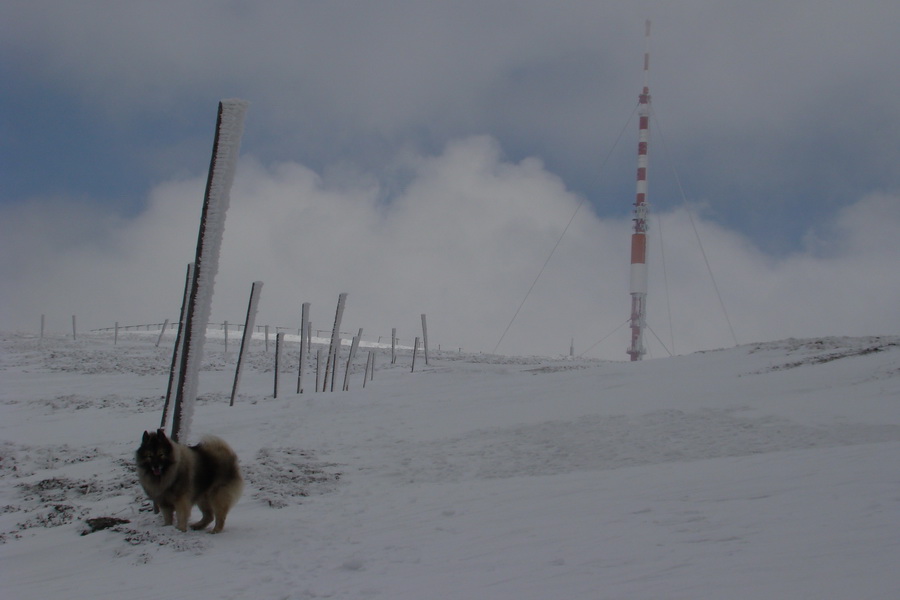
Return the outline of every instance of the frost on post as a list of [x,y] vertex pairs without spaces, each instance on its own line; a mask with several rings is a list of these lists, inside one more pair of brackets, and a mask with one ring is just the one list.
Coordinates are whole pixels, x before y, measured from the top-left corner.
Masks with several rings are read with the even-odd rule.
[[245,114],[249,103],[243,100],[232,99],[219,102],[216,129],[200,224],[195,262],[195,274],[192,286],[188,309],[185,316],[185,336],[173,418],[172,439],[186,441],[189,435],[197,391],[197,386],[205,336],[210,314],[215,277],[217,273],[226,216],[239,153]]

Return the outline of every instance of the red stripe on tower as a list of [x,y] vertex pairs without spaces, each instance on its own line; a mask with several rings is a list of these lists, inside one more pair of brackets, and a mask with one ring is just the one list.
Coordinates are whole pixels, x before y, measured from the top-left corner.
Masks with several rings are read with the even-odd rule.
[[646,258],[646,235],[633,235],[632,238],[631,254],[632,260],[632,264],[645,264]]

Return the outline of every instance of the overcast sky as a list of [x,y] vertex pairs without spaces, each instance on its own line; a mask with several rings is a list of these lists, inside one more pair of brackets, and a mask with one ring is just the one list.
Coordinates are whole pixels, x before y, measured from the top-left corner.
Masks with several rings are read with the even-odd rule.
[[226,230],[212,319],[241,321],[252,281],[264,280],[258,323],[296,327],[302,302],[311,301],[314,327],[327,329],[339,292],[349,291],[345,329],[412,339],[427,312],[430,339],[446,348],[492,351],[573,215],[575,219],[497,350],[510,353],[566,354],[573,337],[577,354],[627,360],[628,258],[638,128],[634,111],[643,81],[644,18],[652,18],[650,182],[651,224],[648,346],[652,357],[784,337],[900,334],[900,5],[895,1],[773,0],[593,1],[499,0],[239,1],[188,0],[147,2],[6,0],[0,7],[0,329],[36,331],[43,313],[50,327],[64,332],[73,313],[84,329],[177,318],[185,266],[193,257],[219,99],[237,97],[251,101]]

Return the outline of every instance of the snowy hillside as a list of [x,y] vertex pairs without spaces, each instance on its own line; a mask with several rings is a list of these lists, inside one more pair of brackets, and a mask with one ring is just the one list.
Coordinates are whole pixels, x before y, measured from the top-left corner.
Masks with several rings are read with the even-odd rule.
[[900,592],[900,338],[790,340],[639,363],[626,363],[435,353],[412,374],[408,350],[391,366],[388,350],[379,350],[374,380],[362,388],[363,351],[349,392],[295,394],[297,352],[293,345],[283,357],[289,368],[277,400],[272,398],[274,353],[256,341],[235,407],[228,406],[237,348],[224,355],[220,339],[208,340],[191,438],[214,432],[234,446],[248,485],[221,535],[164,528],[137,484],[131,461],[142,432],[159,426],[172,340],[155,347],[156,333],[120,333],[117,346],[109,333],[39,340],[18,334],[0,334],[0,593],[4,599],[152,598],[609,599],[895,599]]

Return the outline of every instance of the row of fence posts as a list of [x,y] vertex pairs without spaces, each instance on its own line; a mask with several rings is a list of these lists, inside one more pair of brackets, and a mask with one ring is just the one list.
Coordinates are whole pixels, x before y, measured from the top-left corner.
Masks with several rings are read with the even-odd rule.
[[[322,349],[317,352],[315,391],[335,391],[336,372],[341,342],[340,328],[348,293],[340,293],[325,368],[324,378],[321,377]],[[238,393],[243,365],[251,342],[263,282],[257,280],[252,285],[229,405],[233,406]],[[300,335],[301,339],[296,393],[304,393],[304,376],[307,354],[311,349],[311,323],[309,319],[310,302],[302,303]],[[348,392],[350,371],[362,338],[364,328],[360,328],[357,335],[352,338],[350,351],[343,380],[342,390]],[[181,362],[181,332],[179,328],[172,360],[166,403],[172,398],[176,367]],[[281,363],[281,352],[285,333],[279,331],[276,335],[275,379],[273,396],[277,398]],[[374,380],[375,352],[370,350],[367,358],[363,383]],[[425,364],[429,365],[427,326],[426,316],[423,312],[421,316]],[[397,341],[396,328],[391,329],[391,364],[397,364]],[[417,335],[413,347],[411,372],[415,371],[420,339]],[[158,348],[169,323],[169,319],[165,319],[155,344]],[[223,321],[225,353],[227,353],[228,343],[228,321]],[[117,345],[120,326],[117,320],[114,325],[114,345]],[[40,338],[44,339],[45,327],[45,315],[41,314]],[[76,316],[72,314],[72,327],[73,339],[77,339]],[[265,325],[266,350],[268,353],[269,326]],[[187,281],[192,278],[191,265],[188,265]],[[167,420],[164,413],[163,424]]]
[[[306,346],[307,350],[310,350],[312,333],[309,318],[309,302],[302,304],[304,313],[302,319],[303,326],[297,331],[301,337],[301,346]],[[127,329],[137,327],[160,327],[160,332],[155,345],[159,346],[165,333],[169,326],[170,321],[167,317],[162,324],[153,324],[123,327]],[[422,323],[425,360],[429,365],[426,314],[421,314]],[[392,328],[391,337],[391,364],[396,364],[396,344],[398,340],[396,333],[396,328]],[[222,323],[224,336],[224,353],[228,352],[229,324],[227,320]],[[112,328],[102,328],[93,331],[114,331],[114,346],[117,342],[120,326],[117,320]],[[45,315],[42,313],[40,320],[40,339],[45,338]],[[264,325],[265,350],[268,352],[269,335],[270,325]],[[72,314],[72,330],[73,340],[77,339],[76,316]],[[242,329],[246,338],[246,332],[256,326],[251,323],[249,329],[246,322]],[[302,375],[298,382],[298,393],[302,392]],[[261,288],[263,282],[254,282],[254,286]],[[417,336],[413,347],[417,349],[419,340]],[[251,287],[251,298],[254,292]],[[255,307],[253,317],[255,321]],[[242,337],[242,350],[244,345]],[[193,266],[189,265],[189,270]]]
[[[130,329],[144,327],[149,331],[150,327],[159,327],[159,334],[155,344],[158,348],[170,324],[170,319],[166,318],[162,324],[132,325],[121,327],[117,320],[112,328],[100,328],[92,331],[114,331],[114,344],[116,346],[120,329]],[[312,326],[308,315],[310,303],[303,303],[303,325],[298,329],[298,333],[301,337],[301,346],[305,348],[304,353],[311,350]],[[265,351],[269,350],[270,325],[260,326],[251,325],[248,329],[246,322],[240,329],[245,333],[255,327],[264,327]],[[392,328],[391,337],[391,364],[396,364],[397,356],[396,345],[399,340],[396,334],[396,328]],[[424,346],[426,365],[429,365],[428,356],[427,331],[426,314],[421,314],[422,319]],[[224,353],[228,353],[229,323],[226,319],[222,324],[224,336]],[[45,315],[42,313],[40,321],[40,339],[45,338]],[[76,322],[76,316],[72,315],[72,329],[73,339],[77,339]],[[298,379],[297,394],[302,392],[302,374]],[[414,347],[418,348],[419,337],[416,337]],[[258,284],[261,289],[262,282],[254,282],[254,285]],[[245,344],[242,336],[242,350]],[[381,341],[381,335],[377,340]],[[305,358],[301,355],[301,361]]]
[[[323,352],[321,348],[317,351],[315,383],[314,388],[317,391],[335,391],[340,347],[342,343],[339,331],[346,302],[347,294],[342,292],[339,296],[327,359],[324,363],[324,377],[322,376]],[[302,305],[300,353],[298,371],[297,394],[304,393],[303,381],[306,362],[306,354],[310,349],[311,327],[309,321],[309,302]],[[356,336],[352,338],[341,390],[348,391],[350,371],[355,360],[363,334],[363,328],[360,328]],[[279,376],[284,333],[278,332],[276,336],[276,348],[274,386],[273,397],[278,398]],[[376,353],[370,349],[367,357],[363,381],[363,388],[369,380],[374,380],[375,362]],[[391,364],[396,364],[397,356],[397,343],[396,328],[392,328],[391,339]],[[421,314],[426,365],[429,364],[428,354],[426,314]],[[415,372],[415,364],[420,340],[416,336],[413,351],[411,371]]]
[[[323,352],[321,348],[317,351],[316,361],[315,391],[335,391],[338,374],[337,370],[342,342],[340,330],[348,294],[344,292],[339,294],[327,357],[324,361],[324,373],[322,372]],[[235,375],[230,404],[232,407],[237,396],[245,354],[249,347],[252,336],[262,282],[253,282]],[[310,303],[301,304],[300,349],[296,394],[304,393],[304,373],[306,369],[307,354],[311,349],[311,326],[309,318]],[[363,328],[359,328],[358,333],[352,338],[341,389],[348,392],[350,371],[355,360],[363,334]],[[278,398],[280,372],[282,361],[281,355],[284,345],[284,332],[276,332],[276,347],[273,397]],[[366,363],[363,384],[374,379],[375,361],[375,352],[370,350]],[[422,313],[421,318],[423,333],[425,364],[429,364],[426,315]],[[396,364],[396,328],[392,328],[392,336],[391,348],[392,364]],[[416,355],[418,354],[419,338],[416,336],[413,351],[411,371],[415,371]],[[268,326],[266,326],[265,342],[268,342]]]

